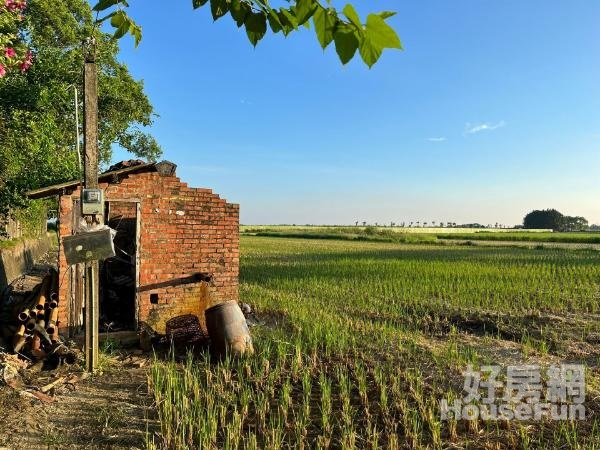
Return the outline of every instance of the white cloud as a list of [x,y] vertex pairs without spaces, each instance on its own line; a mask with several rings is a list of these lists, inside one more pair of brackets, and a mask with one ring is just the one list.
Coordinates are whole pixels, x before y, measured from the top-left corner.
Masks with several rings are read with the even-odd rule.
[[494,124],[488,122],[480,124],[475,124],[467,123],[465,126],[465,134],[473,134],[484,131],[489,131],[504,127],[506,124],[504,120],[501,121]]
[[445,137],[430,137],[432,138],[428,138],[427,141],[432,142],[443,142],[447,140],[447,138]]

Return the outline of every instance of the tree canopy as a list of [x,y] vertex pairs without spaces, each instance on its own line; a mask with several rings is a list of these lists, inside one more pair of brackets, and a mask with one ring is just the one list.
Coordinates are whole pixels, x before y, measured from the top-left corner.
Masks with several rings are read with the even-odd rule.
[[[346,4],[341,12],[332,6],[330,0],[324,5],[318,0],[294,0],[278,8],[272,6],[265,0],[192,0],[193,8],[199,8],[209,4],[214,21],[228,15],[240,27],[244,27],[250,43],[255,46],[266,34],[269,27],[273,33],[281,33],[287,35],[303,27],[310,28],[311,22],[321,47],[325,49],[333,42],[340,60],[344,65],[353,58],[358,50],[363,61],[371,68],[378,60],[385,48],[402,49],[401,41],[394,30],[385,21],[396,13],[387,11],[368,14],[364,22],[352,4]],[[142,37],[142,28],[126,14],[125,9],[128,5],[127,0],[99,0],[93,8],[98,14],[97,23],[108,21],[115,28],[114,37],[119,38],[128,33],[133,36],[137,45]]]
[[588,222],[584,217],[578,216],[566,216],[555,209],[547,209],[545,210],[535,210],[527,214],[523,221],[524,228],[531,229],[551,229],[555,231],[582,231],[588,229]]
[[[153,137],[143,130],[153,122],[153,108],[143,90],[143,83],[134,79],[125,65],[117,61],[118,45],[111,35],[97,30],[91,8],[86,0],[30,0],[25,18],[19,23],[19,32],[33,54],[34,64],[26,73],[17,72],[0,79],[0,186],[0,214],[9,207],[22,203],[24,191],[78,177],[78,157],[75,151],[76,143],[74,88],[82,85],[83,50],[81,42],[92,33],[96,33],[97,45],[97,62],[99,70],[99,144],[100,160],[106,164],[110,161],[113,145],[117,144],[139,157],[155,160],[162,152]],[[78,115],[83,118],[80,98]]]

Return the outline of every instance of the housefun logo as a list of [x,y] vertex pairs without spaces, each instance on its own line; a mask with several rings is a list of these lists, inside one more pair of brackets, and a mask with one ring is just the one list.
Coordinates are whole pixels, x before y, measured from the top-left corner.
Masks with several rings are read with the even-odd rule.
[[[506,384],[498,380],[502,370],[500,366],[481,366],[480,371],[475,371],[472,365],[468,365],[466,370],[463,374],[465,378],[463,390],[466,394],[462,399],[442,399],[440,403],[442,420],[456,419],[454,420],[517,420],[524,421],[548,419],[557,420],[585,420],[585,367],[581,365],[565,365],[553,366],[546,369],[546,382],[542,382],[540,365],[520,365],[508,366],[506,372]],[[503,392],[503,396],[497,397],[497,392]]]

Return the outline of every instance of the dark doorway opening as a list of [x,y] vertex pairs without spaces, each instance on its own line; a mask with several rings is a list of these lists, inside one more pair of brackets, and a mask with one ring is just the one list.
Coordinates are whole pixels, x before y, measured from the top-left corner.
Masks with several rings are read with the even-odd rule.
[[137,326],[137,257],[138,213],[137,202],[111,201],[106,204],[106,214],[105,221],[116,233],[113,241],[114,243],[116,256],[103,261],[100,266],[100,331],[136,330]]

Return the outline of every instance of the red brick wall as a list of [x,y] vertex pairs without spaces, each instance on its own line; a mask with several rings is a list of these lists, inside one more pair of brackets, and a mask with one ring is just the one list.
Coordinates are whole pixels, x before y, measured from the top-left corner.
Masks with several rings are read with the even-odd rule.
[[[107,201],[115,200],[139,200],[141,208],[139,295],[139,319],[159,332],[164,333],[166,320],[184,314],[196,314],[204,324],[204,310],[213,304],[232,299],[238,300],[239,248],[239,205],[228,203],[208,189],[191,188],[174,176],[160,176],[156,171],[130,175],[118,184],[101,183]],[[69,195],[63,195],[60,202],[61,236],[71,235],[73,198],[80,193],[76,191]],[[68,299],[70,287],[67,276],[60,290],[60,299]],[[196,273],[208,273],[212,275],[212,282],[206,283],[192,278]],[[62,252],[59,253],[61,278],[67,268]],[[158,294],[158,304],[150,304],[151,294]],[[66,325],[67,311],[62,312],[62,323]],[[68,304],[67,300],[60,304]]]
[[115,219],[119,220],[119,218],[128,219],[132,219],[136,218],[136,204],[131,202],[111,202],[109,209],[109,220]]

